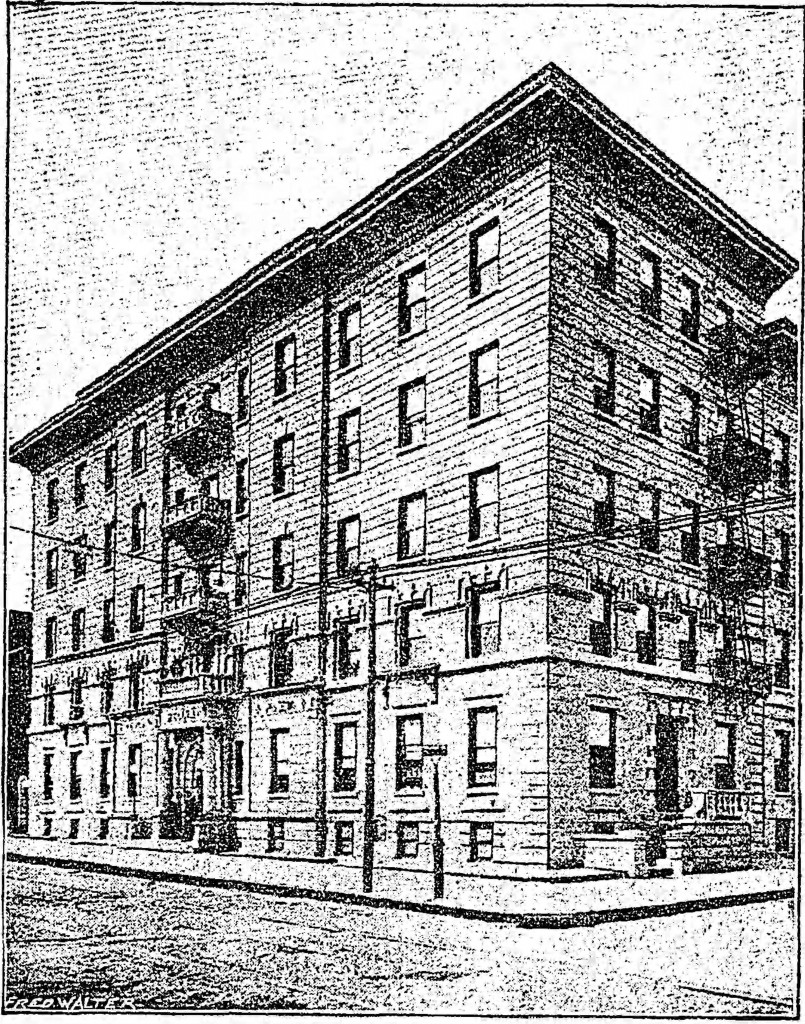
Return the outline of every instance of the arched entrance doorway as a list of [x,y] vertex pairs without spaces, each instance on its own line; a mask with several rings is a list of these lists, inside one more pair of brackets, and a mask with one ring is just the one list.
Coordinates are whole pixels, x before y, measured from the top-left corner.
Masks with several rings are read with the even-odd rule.
[[192,839],[196,822],[203,811],[204,795],[203,772],[203,744],[199,737],[180,744],[177,768],[177,801],[179,838],[186,840]]

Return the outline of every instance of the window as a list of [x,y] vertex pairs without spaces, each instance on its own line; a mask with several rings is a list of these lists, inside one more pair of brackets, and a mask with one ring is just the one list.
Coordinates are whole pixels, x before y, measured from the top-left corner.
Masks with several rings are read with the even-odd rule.
[[238,369],[237,380],[237,418],[239,422],[248,419],[250,411],[250,371],[248,366],[244,366]]
[[267,824],[267,852],[271,854],[279,853],[283,851],[285,846],[285,823],[283,819],[272,819]]
[[144,502],[140,501],[132,507],[131,524],[131,552],[139,552],[143,550],[145,544],[146,522],[146,506]]
[[106,598],[103,602],[102,642],[106,643],[113,642],[115,638],[115,631],[114,598]]
[[133,474],[143,470],[146,464],[146,452],[147,440],[146,423],[139,423],[133,427],[132,433],[131,452],[131,470]]
[[608,415],[614,415],[615,407],[615,352],[608,346],[596,343],[593,349],[593,404],[595,411],[604,413]]
[[335,822],[335,856],[352,856],[354,852],[354,827],[352,822],[342,821]]
[[46,589],[49,591],[55,590],[58,585],[58,573],[59,553],[58,548],[52,548],[47,551],[46,556]]
[[685,337],[694,342],[698,341],[700,326],[700,292],[699,285],[690,278],[682,276],[680,284],[682,306],[681,319],[681,332]]
[[656,619],[656,609],[654,605],[646,601],[637,601],[636,626],[636,639],[637,659],[640,663],[652,665],[656,664],[657,648]]
[[399,294],[398,323],[400,336],[410,334],[426,329],[426,267],[423,263],[401,274],[399,278]]
[[660,374],[642,365],[638,370],[639,396],[638,407],[640,429],[658,435],[660,431]]
[[292,336],[275,342],[274,351],[274,397],[281,397],[294,390],[296,383],[295,354],[296,347],[295,340]]
[[351,678],[358,675],[360,666],[360,648],[357,642],[356,620],[342,619],[335,622],[334,631],[334,660],[333,664],[335,677],[339,679]]
[[355,790],[357,779],[357,724],[353,722],[342,722],[335,725],[334,748],[334,790],[338,792],[349,792]]
[[792,836],[792,825],[793,823],[791,819],[775,819],[775,852],[789,856],[793,854]]
[[76,818],[69,819],[68,839],[76,839],[79,837],[80,819]]
[[240,516],[244,515],[248,512],[249,498],[248,467],[248,459],[237,460],[236,468],[235,515]]
[[72,612],[71,635],[73,652],[81,651],[84,647],[85,637],[85,608],[76,609]]
[[400,821],[397,825],[397,858],[414,858],[418,855],[419,837],[419,824],[415,822],[406,822]]
[[337,434],[337,473],[359,472],[361,459],[360,430],[360,410],[354,410],[343,414],[338,417]]
[[500,616],[499,583],[471,587],[469,591],[468,625],[467,636],[467,656],[473,658],[499,652],[500,643]]
[[270,735],[270,771],[269,788],[272,793],[284,793],[289,791],[290,772],[289,763],[289,729],[272,729]]
[[245,552],[238,552],[235,557],[235,570],[234,603],[235,607],[241,607],[246,603],[248,592],[247,561],[249,553]]
[[101,713],[108,715],[112,709],[114,694],[114,672],[110,669],[103,672],[101,676]]
[[417,660],[417,654],[426,638],[421,632],[423,627],[419,615],[424,608],[424,600],[400,605],[398,609],[397,618],[398,663],[401,668],[407,667],[411,663],[412,659]]
[[114,563],[114,559],[116,540],[116,521],[114,519],[104,524],[103,568],[110,568]]
[[613,789],[616,785],[616,726],[617,714],[613,710],[601,708],[591,708],[589,714],[588,734],[589,752],[589,785],[591,789]]
[[614,474],[610,471],[599,466],[593,466],[593,529],[596,534],[602,536],[610,536],[614,528]]
[[73,550],[72,554],[73,560],[73,580],[77,581],[85,579],[87,568],[87,554],[86,550],[87,542],[87,535],[83,534],[75,538],[73,545]]
[[700,447],[700,395],[691,389],[684,387],[681,390],[681,417],[682,445],[688,451],[696,453]]
[[142,693],[142,669],[140,663],[136,662],[132,662],[128,668],[128,699],[129,709],[138,711],[141,705]]
[[56,656],[57,650],[57,617],[51,616],[46,619],[45,638],[45,655],[46,659],[50,659]]
[[680,626],[682,635],[679,641],[680,670],[684,671],[695,672],[697,667],[697,635],[698,617],[696,612],[692,610],[682,615]]
[[421,715],[399,716],[396,723],[397,750],[396,765],[396,787],[397,791],[410,789],[419,790],[423,788],[423,719]]
[[469,416],[470,420],[486,417],[497,413],[499,408],[499,347],[496,341],[473,351],[470,355],[469,386]]
[[717,650],[720,654],[722,659],[727,660],[734,659],[736,652],[736,624],[734,619],[726,615],[721,615],[717,620],[718,624],[715,645]]
[[144,606],[145,592],[145,586],[141,584],[132,588],[130,594],[130,633],[134,634],[143,631],[145,624],[145,610]]
[[76,802],[81,800],[82,792],[80,769],[80,751],[71,750],[69,760],[69,798],[71,802]]
[[776,564],[775,584],[778,588],[785,589],[789,589],[791,584],[791,542],[790,533],[784,530],[779,530],[777,536],[777,555]]
[[470,862],[493,859],[494,825],[485,823],[471,822],[470,827],[469,844],[470,848],[469,857]]
[[790,487],[791,468],[790,459],[790,439],[788,435],[776,430],[772,434],[772,454],[773,476],[776,487],[782,491],[788,491]]
[[497,709],[493,707],[469,709],[468,779],[469,787],[494,786],[497,782]]
[[406,447],[423,443],[426,438],[426,386],[424,377],[399,387],[398,412],[398,438],[400,447]]
[[591,652],[597,656],[610,657],[612,653],[612,591],[603,584],[598,584],[592,588],[592,596],[589,608],[590,636]]
[[142,744],[130,744],[128,748],[127,796],[131,799],[139,798],[141,791]]
[[641,312],[655,318],[660,318],[661,285],[660,261],[657,256],[645,249],[641,249],[639,257],[639,302]]
[[44,691],[43,712],[43,724],[47,726],[54,724],[55,718],[55,683],[51,678],[45,681]]
[[74,497],[74,504],[77,509],[86,506],[86,483],[87,461],[80,461],[74,468],[74,485],[73,489]]
[[104,745],[100,750],[99,781],[99,795],[100,799],[106,799],[110,797],[110,747]]
[[338,338],[337,365],[339,369],[345,369],[360,361],[361,306],[358,302],[340,311],[338,319]]
[[[293,491],[294,458],[294,435],[291,433],[275,440],[273,452],[273,495],[287,494]],[[245,512],[245,503],[241,510]]]
[[235,796],[242,796],[244,792],[244,740],[235,740],[233,747],[233,792]]
[[717,300],[716,304],[714,317],[716,326],[722,327],[733,323],[734,315],[733,309],[722,300]]
[[735,724],[716,723],[714,741],[714,772],[716,789],[723,789],[730,790],[735,789],[735,751],[736,729]]
[[616,283],[616,233],[615,228],[599,217],[595,217],[593,228],[593,280],[596,285],[610,291],[614,291]]
[[495,290],[499,284],[500,231],[498,218],[494,218],[485,224],[473,230],[470,234],[470,257],[469,266],[470,296],[475,297]]
[[358,515],[342,518],[337,524],[337,533],[336,570],[339,576],[343,576],[358,569],[360,556],[360,519]]
[[790,667],[791,643],[791,637],[790,632],[781,630],[777,634],[776,638],[775,685],[781,688],[789,688],[791,684]]
[[659,552],[659,530],[660,494],[657,488],[645,485],[640,485],[638,493],[639,545],[641,549],[655,553]]
[[71,720],[80,720],[84,714],[84,676],[77,674],[70,679],[70,703],[69,716]]
[[58,478],[54,478],[47,481],[47,522],[51,523],[57,520],[59,515],[59,483]]
[[272,581],[274,591],[281,591],[289,589],[293,585],[294,565],[294,554],[293,535],[285,534],[273,539]]
[[48,801],[53,799],[53,752],[46,752],[43,756],[43,788],[42,795],[44,800]]
[[700,505],[694,501],[682,500],[682,506],[684,520],[680,535],[680,556],[682,561],[690,565],[698,566],[700,562]]
[[495,466],[469,474],[469,541],[496,539],[499,533],[499,467]]
[[292,629],[288,628],[277,629],[272,632],[271,655],[271,686],[280,687],[290,684],[293,670],[293,660]]
[[791,789],[791,736],[790,732],[779,730],[775,732],[774,765],[774,788],[776,793],[789,793]]
[[426,542],[426,497],[424,491],[400,499],[398,514],[398,559],[410,558],[424,555]]

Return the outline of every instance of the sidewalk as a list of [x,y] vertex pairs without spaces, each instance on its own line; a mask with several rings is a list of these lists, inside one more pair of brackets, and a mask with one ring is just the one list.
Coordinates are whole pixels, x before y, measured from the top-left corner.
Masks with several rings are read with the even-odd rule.
[[316,862],[240,854],[214,855],[156,848],[145,841],[116,847],[108,844],[11,836],[6,839],[6,860],[70,867],[82,866],[89,870],[213,887],[243,889],[271,895],[398,909],[512,924],[524,928],[565,928],[794,898],[794,870],[757,870],[656,879],[589,878],[589,873],[567,872],[565,882],[559,872],[546,873],[544,880],[484,878],[447,874],[444,899],[432,899],[432,879],[428,873],[377,869],[373,894],[362,893],[360,867],[333,862]]

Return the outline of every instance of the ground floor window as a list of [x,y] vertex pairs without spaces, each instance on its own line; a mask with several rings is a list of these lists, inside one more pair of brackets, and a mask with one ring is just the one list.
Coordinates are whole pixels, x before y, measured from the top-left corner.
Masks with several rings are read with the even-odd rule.
[[285,847],[285,824],[284,820],[277,819],[268,822],[267,852],[271,853],[275,853],[283,851]]
[[419,824],[415,822],[399,822],[397,826],[397,858],[412,858],[416,857],[418,853],[419,837]]
[[52,823],[53,819],[50,817],[45,817],[43,820],[43,837],[50,837],[52,834]]
[[616,712],[610,709],[598,708],[590,708],[588,728],[589,756],[589,784],[591,788],[598,789],[614,788],[616,784]]
[[98,839],[105,840],[109,838],[109,818],[99,818],[98,835]]
[[788,855],[792,854],[792,819],[776,819],[775,824],[775,848],[777,853]]
[[354,826],[352,822],[342,821],[335,822],[335,852],[336,856],[352,856],[354,851]]
[[494,828],[493,824],[481,823],[470,823],[470,861],[492,860],[493,856]]
[[79,834],[79,818],[75,818],[69,820],[69,832],[68,837],[71,839],[77,839]]

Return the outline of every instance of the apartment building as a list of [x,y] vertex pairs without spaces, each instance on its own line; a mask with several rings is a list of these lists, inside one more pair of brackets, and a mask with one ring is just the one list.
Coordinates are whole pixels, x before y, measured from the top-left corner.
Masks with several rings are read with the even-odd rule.
[[498,874],[583,864],[587,837],[643,829],[657,840],[687,835],[687,870],[771,861],[794,850],[796,333],[790,321],[763,322],[767,300],[796,271],[796,262],[551,64],[333,221],[303,234],[81,391],[73,405],[13,445],[11,458],[32,470],[34,495],[34,672],[30,736],[30,834],[106,840],[177,838],[214,852],[239,848],[278,857],[331,857],[356,866],[427,870],[442,853],[446,870]]

